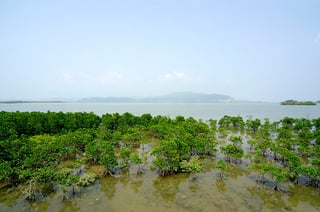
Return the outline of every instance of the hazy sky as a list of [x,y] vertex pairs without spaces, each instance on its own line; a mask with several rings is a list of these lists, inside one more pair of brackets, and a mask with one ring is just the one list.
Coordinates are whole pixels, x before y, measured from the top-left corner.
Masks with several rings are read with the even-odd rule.
[[170,92],[185,91],[226,94],[238,99],[273,101],[279,101],[292,98],[299,100],[320,100],[320,0],[258,0],[246,1],[236,0],[232,1],[214,0],[158,0],[132,1],[116,0],[112,1],[48,0],[31,1],[0,0],[0,99],[28,99],[73,98],[96,96],[142,96],[166,94]]

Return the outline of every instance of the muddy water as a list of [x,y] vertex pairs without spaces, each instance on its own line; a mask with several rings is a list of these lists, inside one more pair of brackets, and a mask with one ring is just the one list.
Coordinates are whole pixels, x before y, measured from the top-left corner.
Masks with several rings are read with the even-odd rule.
[[291,194],[279,193],[270,190],[268,185],[262,186],[255,183],[254,176],[249,174],[243,169],[237,166],[231,167],[227,173],[227,177],[223,182],[218,179],[218,172],[215,171],[210,158],[208,158],[203,161],[205,169],[203,173],[195,174],[180,174],[163,178],[157,176],[155,172],[148,170],[144,175],[135,175],[132,171],[128,170],[115,178],[111,177],[107,177],[95,183],[95,185],[82,189],[80,195],[78,187],[75,197],[66,201],[62,201],[62,195],[58,192],[51,195],[41,202],[31,204],[23,200],[14,189],[6,192],[1,191],[1,196],[0,211],[108,211],[219,211],[284,211],[288,210],[297,211],[320,211],[320,193],[318,189],[301,186],[288,185]]
[[108,177],[101,179],[91,186],[86,188],[76,188],[76,195],[72,198],[66,201],[62,201],[61,190],[51,194],[39,203],[30,203],[24,200],[18,188],[2,188],[0,191],[0,211],[93,211],[97,212],[102,211],[288,211],[320,211],[320,191],[315,188],[286,184],[282,185],[289,190],[289,194],[271,191],[272,184],[271,180],[264,185],[256,184],[254,175],[249,173],[243,168],[238,166],[232,165],[226,173],[226,177],[223,181],[219,180],[218,173],[214,166],[214,160],[210,156],[202,159],[204,169],[202,173],[192,174],[184,173],[166,177],[159,177],[152,168],[152,158],[149,153],[150,149],[150,145],[142,145],[139,150],[140,154],[146,162],[144,165],[145,173],[140,175],[135,174],[136,167],[124,170],[121,174],[115,177]]

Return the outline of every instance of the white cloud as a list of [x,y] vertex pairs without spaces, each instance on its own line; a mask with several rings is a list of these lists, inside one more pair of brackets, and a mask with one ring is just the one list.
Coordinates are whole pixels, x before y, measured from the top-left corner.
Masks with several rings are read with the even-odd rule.
[[109,83],[115,83],[119,81],[119,80],[123,80],[124,78],[124,76],[118,72],[107,72],[102,74],[97,76],[96,75],[96,80],[95,80],[96,82],[104,84]]
[[118,72],[102,72],[104,73],[90,72],[91,73],[85,72],[73,73],[73,74],[65,72],[66,73],[62,73],[62,78],[64,82],[69,83],[82,85],[85,84],[105,84],[118,83],[119,81],[124,79],[124,76]]
[[233,83],[233,80],[231,79],[226,79],[225,78],[224,83],[230,85]]
[[168,80],[181,79],[185,79],[190,80],[193,78],[189,76],[188,76],[183,72],[179,72],[173,71],[175,72],[168,73],[163,76],[163,77]]
[[172,79],[173,78],[172,74],[165,74],[164,77],[166,79]]
[[314,41],[316,44],[320,46],[320,32],[318,32],[315,37]]
[[62,76],[63,80],[66,81],[70,81],[74,78],[73,77],[70,73],[63,73]]

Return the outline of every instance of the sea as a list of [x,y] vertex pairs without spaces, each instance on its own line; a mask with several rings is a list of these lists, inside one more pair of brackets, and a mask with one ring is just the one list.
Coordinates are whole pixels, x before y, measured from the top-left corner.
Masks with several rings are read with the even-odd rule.
[[314,119],[320,117],[320,105],[310,106],[305,106],[289,105],[285,106],[278,103],[250,102],[225,102],[223,103],[28,103],[0,104],[0,111],[21,112],[26,111],[30,112],[35,111],[45,112],[49,111],[54,112],[92,112],[100,116],[107,113],[111,114],[116,113],[122,114],[128,112],[136,115],[140,115],[148,113],[154,116],[160,115],[174,118],[179,115],[186,117],[192,117],[199,120],[207,121],[210,119],[214,119],[218,120],[226,115],[233,116],[241,116],[244,120],[257,118],[262,120],[267,118],[271,121],[278,121],[285,117]]

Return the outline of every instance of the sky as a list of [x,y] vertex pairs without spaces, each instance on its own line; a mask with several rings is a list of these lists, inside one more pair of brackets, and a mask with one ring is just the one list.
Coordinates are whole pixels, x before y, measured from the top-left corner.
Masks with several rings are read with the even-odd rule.
[[320,101],[320,1],[316,0],[190,0],[117,0],[112,1],[50,0],[0,0],[0,100],[37,100],[42,99],[123,96],[138,97],[163,95],[173,92],[190,91],[194,92],[224,94],[240,100],[267,101],[276,102],[288,99]]

